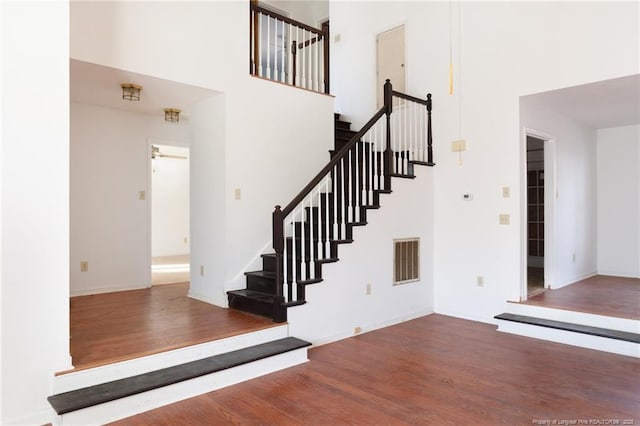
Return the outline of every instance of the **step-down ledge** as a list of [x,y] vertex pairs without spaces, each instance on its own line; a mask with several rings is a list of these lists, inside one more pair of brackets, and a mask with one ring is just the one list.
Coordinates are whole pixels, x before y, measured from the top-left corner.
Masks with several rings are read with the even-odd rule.
[[113,421],[168,404],[292,366],[307,361],[306,349],[311,343],[292,337],[288,337],[270,342],[135,376],[51,396],[47,398],[57,414],[62,416],[62,424],[100,424]]
[[640,358],[640,346],[638,334],[559,321],[507,313],[494,316],[498,321],[498,331],[575,346],[633,357]]

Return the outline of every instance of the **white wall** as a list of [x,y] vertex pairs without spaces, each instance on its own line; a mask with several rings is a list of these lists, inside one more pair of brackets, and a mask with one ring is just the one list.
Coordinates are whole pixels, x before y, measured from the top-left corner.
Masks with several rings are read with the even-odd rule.
[[[223,197],[218,190],[220,175],[215,184],[210,180],[197,183],[195,175],[207,180],[210,173],[198,169],[220,165],[216,162],[195,166],[195,151],[192,151],[192,179],[192,199],[204,191],[215,192],[215,205],[208,208],[224,209],[224,215],[217,210],[215,217],[224,219],[224,223],[212,226],[211,217],[200,220],[191,214],[192,296],[226,306],[226,290],[244,287],[244,272],[259,265],[259,254],[270,248],[271,232],[271,214],[275,204],[286,204],[329,159],[328,150],[332,144],[333,98],[268,82],[250,76],[248,72],[248,36],[249,8],[246,2],[215,2],[182,4],[178,3],[73,3],[71,7],[71,57],[77,59],[177,81],[224,92],[224,152],[225,160]],[[197,250],[213,250],[216,245],[210,240],[224,235],[224,250],[197,252]],[[200,133],[204,141],[219,130],[203,129]],[[205,276],[198,278],[200,265],[205,266]],[[240,189],[241,199],[235,200],[235,189]],[[203,235],[200,244],[194,240],[195,235]],[[211,232],[224,225],[224,232]],[[192,117],[190,125],[198,125]],[[167,31],[167,25],[175,30]]]
[[[640,35],[638,29],[638,4],[605,2],[462,2],[459,44],[457,24],[454,28],[455,94],[448,96],[449,42],[449,4],[445,2],[336,2],[331,4],[332,46],[332,89],[336,96],[336,109],[360,127],[375,110],[375,34],[405,23],[406,35],[407,92],[420,96],[432,91],[434,100],[435,200],[435,311],[489,322],[503,308],[505,300],[519,300],[521,274],[520,147],[519,96],[632,74],[639,72]],[[462,138],[467,140],[467,150],[463,154],[463,166],[457,164],[457,154],[450,151],[450,142]],[[499,213],[511,214],[511,226],[498,225]],[[474,194],[473,202],[463,202],[460,197],[468,191]],[[503,185],[511,188],[511,198],[501,197]],[[458,123],[458,98],[461,94],[462,124]],[[478,274],[484,276],[484,288],[475,287]],[[457,63],[459,45],[461,64]],[[341,42],[334,42],[339,33]]]
[[151,179],[151,200],[152,206],[151,227],[152,257],[161,256],[184,255],[189,253],[189,161],[190,156],[188,148],[182,147],[153,144],[159,148],[162,154],[187,158],[181,159],[157,156],[151,163],[152,170]]
[[2,171],[1,276],[2,288],[1,313],[1,344],[2,350],[0,424],[43,424],[50,421],[52,411],[46,399],[51,394],[53,373],[70,367],[69,344],[69,303],[68,298],[69,260],[68,107],[69,98],[68,5],[64,2],[1,2],[0,6],[2,50]]
[[[150,285],[150,201],[149,138],[179,141],[186,144],[188,140],[188,124],[181,122],[177,124],[164,122],[162,117],[141,114],[83,104],[71,103],[70,160],[70,209],[71,231],[70,235],[71,295],[79,295],[146,287]],[[80,272],[80,261],[89,261],[89,272]],[[145,192],[145,200],[139,200],[140,190]]]
[[[520,104],[520,122],[522,127],[542,132],[554,138],[555,164],[545,164],[545,177],[551,177],[555,182],[555,198],[551,190],[551,198],[547,197],[547,182],[545,182],[545,214],[551,202],[555,204],[555,217],[545,217],[545,238],[551,238],[554,248],[551,253],[545,252],[545,256],[553,255],[554,274],[550,282],[545,281],[545,285],[558,288],[596,274],[597,270],[597,202],[596,131],[553,111],[553,106],[539,101],[535,95],[522,97]],[[555,230],[555,235],[549,235],[549,223]]]
[[598,201],[597,205],[598,223],[598,237],[597,268],[599,274],[632,277],[640,277],[640,126],[636,125],[597,130],[597,163]]
[[225,182],[226,164],[225,160],[226,142],[226,112],[225,95],[219,94],[200,102],[193,107],[191,118],[191,125],[190,202],[190,231],[191,251],[190,296],[211,303],[222,305],[226,304],[223,284],[225,280],[226,268],[225,242],[227,238],[225,201],[227,197]]
[[[291,334],[318,344],[325,343],[353,335],[357,326],[364,332],[428,314],[433,312],[433,252],[434,246],[433,231],[433,168],[416,167],[416,179],[410,180],[395,178],[392,182],[393,194],[381,195],[381,209],[367,212],[367,226],[353,228],[354,243],[340,245],[338,255],[340,260],[336,263],[323,265],[323,282],[306,287],[306,305],[288,309],[288,320]],[[393,286],[393,239],[420,237],[420,281]],[[371,295],[366,295],[366,285],[371,283]]]

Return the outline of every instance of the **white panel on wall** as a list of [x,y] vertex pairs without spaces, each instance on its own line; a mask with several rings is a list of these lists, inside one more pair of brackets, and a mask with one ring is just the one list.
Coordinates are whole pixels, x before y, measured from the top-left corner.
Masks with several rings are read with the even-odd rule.
[[153,144],[159,151],[151,161],[152,216],[151,220],[152,230],[151,234],[152,246],[152,257],[162,256],[185,255],[189,253],[189,148],[166,145]]
[[640,278],[640,125],[630,126],[602,129],[597,130],[597,154],[598,202],[597,208],[598,222],[598,274]]

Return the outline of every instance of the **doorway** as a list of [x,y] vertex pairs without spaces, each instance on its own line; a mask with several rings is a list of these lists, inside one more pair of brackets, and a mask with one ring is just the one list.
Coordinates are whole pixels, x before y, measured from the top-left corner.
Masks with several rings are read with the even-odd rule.
[[189,210],[189,148],[162,144],[151,144],[151,253],[151,285],[162,285],[189,282],[190,278]]
[[545,244],[545,156],[545,140],[527,134],[526,139],[526,163],[527,231],[527,298],[531,297],[544,291],[545,285],[545,272],[544,268]]
[[406,71],[405,62],[405,33],[404,24],[377,35],[376,40],[377,62],[376,68],[377,92],[377,108],[381,108],[384,103],[384,84],[386,79],[390,80],[395,91],[405,92]]

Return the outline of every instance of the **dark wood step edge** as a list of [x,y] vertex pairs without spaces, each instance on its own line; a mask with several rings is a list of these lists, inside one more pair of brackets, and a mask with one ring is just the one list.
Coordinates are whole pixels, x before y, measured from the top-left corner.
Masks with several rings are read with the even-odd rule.
[[602,328],[553,320],[520,315],[508,313],[503,313],[493,317],[496,319],[510,321],[550,328],[574,332],[607,338],[635,343],[640,343],[640,334]]
[[166,386],[238,366],[280,354],[310,346],[309,342],[292,337],[277,340],[209,357],[199,360],[97,385],[50,396],[48,400],[58,415],[68,413]]

